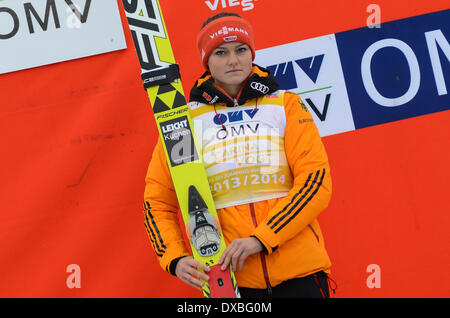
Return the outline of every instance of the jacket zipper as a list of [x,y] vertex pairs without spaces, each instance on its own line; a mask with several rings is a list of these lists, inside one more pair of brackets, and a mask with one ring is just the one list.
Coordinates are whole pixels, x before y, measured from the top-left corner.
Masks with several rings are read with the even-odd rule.
[[[271,287],[269,278],[266,260],[265,256],[263,252],[261,252],[260,255],[262,266],[263,274],[265,282],[267,286],[268,295],[272,295],[272,287]],[[258,224],[257,223],[255,211],[253,203],[250,203],[250,208],[253,224],[255,227],[256,228]]]
[[250,73],[250,74],[244,82],[237,96],[234,100],[234,107],[239,106],[239,105],[238,101],[242,93],[244,88],[246,85],[246,84],[253,73]]
[[219,90],[232,101],[233,101],[235,107],[239,106],[239,105],[238,101],[243,90],[247,82],[253,73],[250,73],[250,74],[244,82],[236,98],[232,98],[228,93],[219,86],[215,85],[214,86]]

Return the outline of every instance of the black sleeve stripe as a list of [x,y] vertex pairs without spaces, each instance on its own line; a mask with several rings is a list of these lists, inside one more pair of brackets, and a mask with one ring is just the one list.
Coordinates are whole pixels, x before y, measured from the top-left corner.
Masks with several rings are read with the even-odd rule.
[[[290,209],[286,212],[273,224],[272,224],[270,228],[273,229],[279,225],[285,218],[291,214],[298,205],[309,193],[312,189],[318,178],[320,171],[316,171],[314,179],[310,184],[307,190],[302,194],[298,200],[296,200],[294,205],[290,206]],[[306,181],[305,185],[298,194],[302,193],[304,188],[308,185],[310,178],[308,178],[307,183]]]
[[[165,245],[160,232],[156,224],[152,215],[149,210],[148,210],[146,214],[146,218],[147,224],[152,232],[153,237],[155,238],[155,242],[159,243],[162,249],[166,250],[167,247]],[[147,216],[149,216],[151,221],[151,224],[150,222]],[[156,236],[155,234],[156,232]]]
[[[153,239],[160,252],[164,252],[165,251],[167,247],[165,245],[160,232],[154,220],[154,218],[152,214],[151,213],[151,208],[149,202],[145,202],[145,208],[144,206],[145,211],[144,211],[146,223],[151,233],[151,237],[153,237]],[[149,219],[150,216],[150,221]]]
[[[312,193],[304,203],[298,208],[296,212],[292,215],[279,227],[275,230],[275,234],[276,234],[283,228],[298,215],[316,194],[321,186],[326,172],[323,168],[321,177],[319,182],[317,184],[316,181],[316,177],[315,179],[311,186],[315,183],[316,183],[316,187]],[[309,192],[310,188],[307,192]],[[317,178],[317,173],[316,176]]]
[[267,225],[270,226],[271,223],[281,214],[286,211],[286,210],[294,201],[297,197],[299,195],[303,192],[303,190],[307,187],[309,182],[311,178],[313,173],[310,173],[305,183],[301,189],[294,195],[289,203],[280,211],[276,214],[268,221]]
[[[152,224],[155,231],[158,237],[160,243],[162,247],[162,248],[166,249],[167,248],[165,245],[160,232],[157,226],[153,216],[151,213],[151,207],[149,203],[150,202],[146,202],[147,208],[147,215],[150,217],[151,221],[151,225]],[[150,226],[150,223],[148,223],[149,224]]]
[[[312,189],[314,185],[315,184],[316,184],[320,171],[317,171],[314,178],[306,192],[301,196],[289,210],[289,211],[281,216],[271,227],[271,229],[273,229],[278,226],[278,224],[291,214],[295,209],[303,200],[309,193]],[[275,232],[276,234],[279,230]]]
[[152,247],[155,252],[157,256],[162,257],[163,254],[158,253],[159,247],[156,245],[155,238],[156,240],[155,236],[148,223],[149,223],[148,218],[146,213],[147,209],[146,203],[144,200],[143,205],[143,211],[145,219],[144,221],[144,225],[150,241],[152,245]]
[[153,248],[155,251],[156,252],[164,253],[165,252],[165,248],[159,246],[158,241],[154,232],[150,225],[147,215],[145,215],[145,221],[144,223],[150,239],[152,243],[153,247]]
[[157,242],[156,237],[156,236],[150,225],[150,223],[147,214],[149,207],[145,201],[144,204],[144,215],[145,219],[144,224],[149,238],[152,244],[153,249],[157,255],[159,254],[158,251],[164,253],[164,250],[161,250]]
[[153,249],[158,257],[161,257],[165,254],[158,253],[159,247],[157,247],[153,238],[152,237],[153,235],[147,224],[147,222],[144,222],[144,225],[146,229],[148,236],[152,244]]

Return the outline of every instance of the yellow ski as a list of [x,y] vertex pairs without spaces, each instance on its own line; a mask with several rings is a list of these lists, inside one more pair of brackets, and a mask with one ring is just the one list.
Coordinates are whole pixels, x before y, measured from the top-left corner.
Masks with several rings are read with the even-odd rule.
[[179,68],[175,60],[158,0],[122,0],[125,10],[128,22],[142,70],[142,80],[149,97],[170,171],[193,254],[194,258],[210,267],[209,280],[203,287],[203,295],[208,298],[232,298],[239,297],[239,293],[234,275],[230,266],[226,271],[222,271],[217,263],[226,247],[201,156],[196,143],[194,132],[180,77]]

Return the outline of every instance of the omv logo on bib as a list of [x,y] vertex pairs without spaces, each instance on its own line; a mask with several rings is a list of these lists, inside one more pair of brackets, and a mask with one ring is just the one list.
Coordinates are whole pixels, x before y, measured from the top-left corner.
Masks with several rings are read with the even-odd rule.
[[313,114],[315,122],[322,136],[329,135],[450,109],[450,97],[448,93],[450,82],[450,10],[437,12],[381,24],[380,28],[362,28],[287,44],[258,51],[255,62],[270,69],[282,88],[292,91],[300,95]]

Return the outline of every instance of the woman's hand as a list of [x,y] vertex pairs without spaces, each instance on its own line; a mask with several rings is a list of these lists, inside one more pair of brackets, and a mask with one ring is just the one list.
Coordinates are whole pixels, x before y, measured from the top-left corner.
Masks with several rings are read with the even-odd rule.
[[175,271],[176,276],[181,280],[189,285],[201,290],[201,289],[204,284],[199,278],[204,279],[202,280],[209,281],[209,276],[202,272],[198,270],[199,268],[204,270],[205,272],[209,272],[209,267],[200,262],[195,260],[192,256],[187,256],[180,259],[177,264]]
[[224,270],[228,267],[231,261],[233,271],[236,271],[236,268],[242,269],[243,264],[247,257],[253,254],[261,252],[263,248],[259,240],[254,237],[247,238],[242,238],[236,239],[229,245],[227,247],[223,253],[218,263],[222,265],[221,269]]

